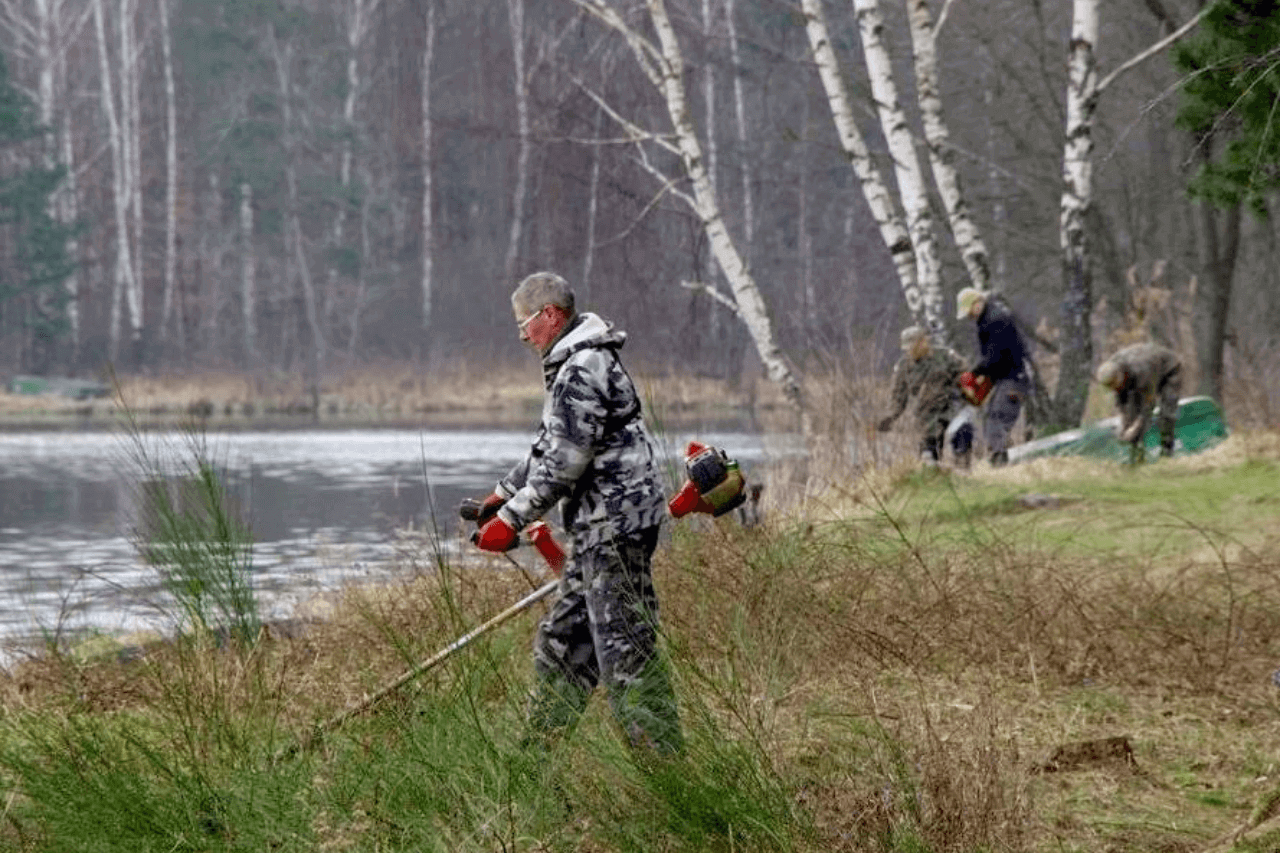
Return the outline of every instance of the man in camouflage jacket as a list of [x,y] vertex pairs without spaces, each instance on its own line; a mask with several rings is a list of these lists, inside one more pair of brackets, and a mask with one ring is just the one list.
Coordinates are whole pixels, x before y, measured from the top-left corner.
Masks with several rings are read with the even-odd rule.
[[1135,460],[1142,458],[1144,436],[1150,424],[1155,403],[1159,403],[1159,426],[1163,456],[1171,455],[1174,449],[1177,414],[1182,385],[1182,363],[1180,357],[1171,350],[1153,343],[1139,343],[1120,350],[1099,366],[1096,375],[1098,381],[1115,392],[1116,406],[1121,416],[1120,439],[1133,445]]
[[[900,337],[903,354],[894,368],[892,391],[892,411],[876,425],[880,431],[888,431],[896,419],[903,413],[912,397],[916,398],[914,413],[916,427],[921,434],[920,445],[921,459],[928,463],[938,463],[942,454],[944,436],[951,419],[964,404],[957,383],[965,367],[959,355],[949,348],[932,344],[924,330],[918,326],[910,326],[903,330]],[[966,424],[952,434],[952,449],[956,462],[967,468],[973,435],[972,427]]]
[[561,276],[545,272],[528,276],[511,295],[522,339],[541,354],[546,388],[541,423],[529,454],[499,482],[486,504],[497,512],[479,530],[476,543],[487,550],[504,550],[514,544],[518,532],[560,504],[563,525],[571,537],[572,553],[561,579],[559,597],[539,626],[534,644],[535,685],[530,703],[528,744],[541,749],[574,727],[596,685],[603,682],[613,713],[630,745],[668,754],[682,749],[682,734],[669,673],[657,649],[658,607],[650,564],[666,509],[655,445],[641,417],[641,406],[634,383],[618,357],[627,336],[593,313],[576,313],[573,292]]

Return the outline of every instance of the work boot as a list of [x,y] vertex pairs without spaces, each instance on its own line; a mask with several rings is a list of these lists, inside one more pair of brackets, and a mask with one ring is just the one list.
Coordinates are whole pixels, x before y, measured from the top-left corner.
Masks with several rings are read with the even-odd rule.
[[1006,450],[1000,450],[992,453],[989,460],[992,467],[1002,467],[1008,464],[1008,455]]
[[954,457],[954,464],[956,469],[965,471],[969,470],[971,463],[971,453],[965,451],[964,453],[958,454]]

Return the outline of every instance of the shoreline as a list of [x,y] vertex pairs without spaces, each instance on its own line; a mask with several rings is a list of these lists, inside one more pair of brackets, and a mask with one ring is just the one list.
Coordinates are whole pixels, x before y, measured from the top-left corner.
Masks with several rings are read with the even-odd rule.
[[[0,432],[90,430],[118,428],[196,427],[216,431],[279,429],[534,428],[540,416],[544,392],[540,382],[526,371],[454,368],[428,376],[386,366],[323,382],[317,391],[305,388],[297,377],[261,377],[230,373],[151,377],[117,377],[111,395],[79,400],[54,393],[31,394],[0,392]],[[691,376],[636,376],[651,427],[775,422],[790,415],[790,405],[764,380],[734,388],[723,381]]]
[[[113,412],[81,411],[59,412],[46,411],[18,414],[0,412],[0,434],[27,432],[102,432],[135,427],[146,429],[174,429],[195,428],[201,431],[224,432],[328,430],[403,430],[426,429],[497,430],[535,429],[541,412],[524,408],[462,408],[413,414],[363,415],[349,412],[319,417],[310,412],[272,411],[257,415],[203,416],[182,411],[166,410],[133,413],[132,418],[126,418],[119,409]],[[733,430],[757,420],[772,422],[780,413],[773,409],[720,406],[663,411],[660,420],[664,427],[695,428],[706,430]]]

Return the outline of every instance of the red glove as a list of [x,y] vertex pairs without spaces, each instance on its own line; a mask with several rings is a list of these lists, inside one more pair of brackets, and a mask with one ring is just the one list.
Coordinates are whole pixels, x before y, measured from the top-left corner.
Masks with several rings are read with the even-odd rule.
[[499,516],[495,516],[489,521],[481,526],[472,536],[473,543],[482,550],[499,553],[505,552],[517,546],[517,532]]
[[565,552],[554,539],[551,531],[543,521],[536,521],[529,526],[526,531],[528,538],[546,561],[556,575],[561,574],[566,557]]
[[506,503],[506,498],[494,492],[484,499],[481,503],[477,519],[477,525],[483,526],[496,515],[497,511]]

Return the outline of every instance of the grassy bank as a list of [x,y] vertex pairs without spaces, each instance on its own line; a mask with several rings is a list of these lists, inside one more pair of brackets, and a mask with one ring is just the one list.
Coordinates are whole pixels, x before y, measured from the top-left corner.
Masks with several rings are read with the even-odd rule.
[[528,592],[531,581],[500,557],[486,570],[457,571],[424,543],[404,552],[407,581],[392,588],[348,590],[326,621],[238,645],[198,631],[133,658],[84,660],[54,653],[15,668],[0,683],[0,847],[13,850],[754,851],[1224,851],[1238,829],[1240,852],[1278,849],[1274,812],[1280,784],[1280,690],[1269,680],[1280,661],[1280,438],[1273,433],[1238,434],[1208,453],[1135,469],[1060,458],[961,476],[890,463],[862,476],[828,471],[820,489],[806,472],[776,472],[768,489],[780,494],[808,482],[808,497],[753,529],[703,518],[679,522],[655,561],[665,626],[689,742],[687,754],[668,762],[634,761],[620,745],[601,697],[545,767],[518,750],[534,612],[503,626],[305,751],[287,749],[335,714]]

